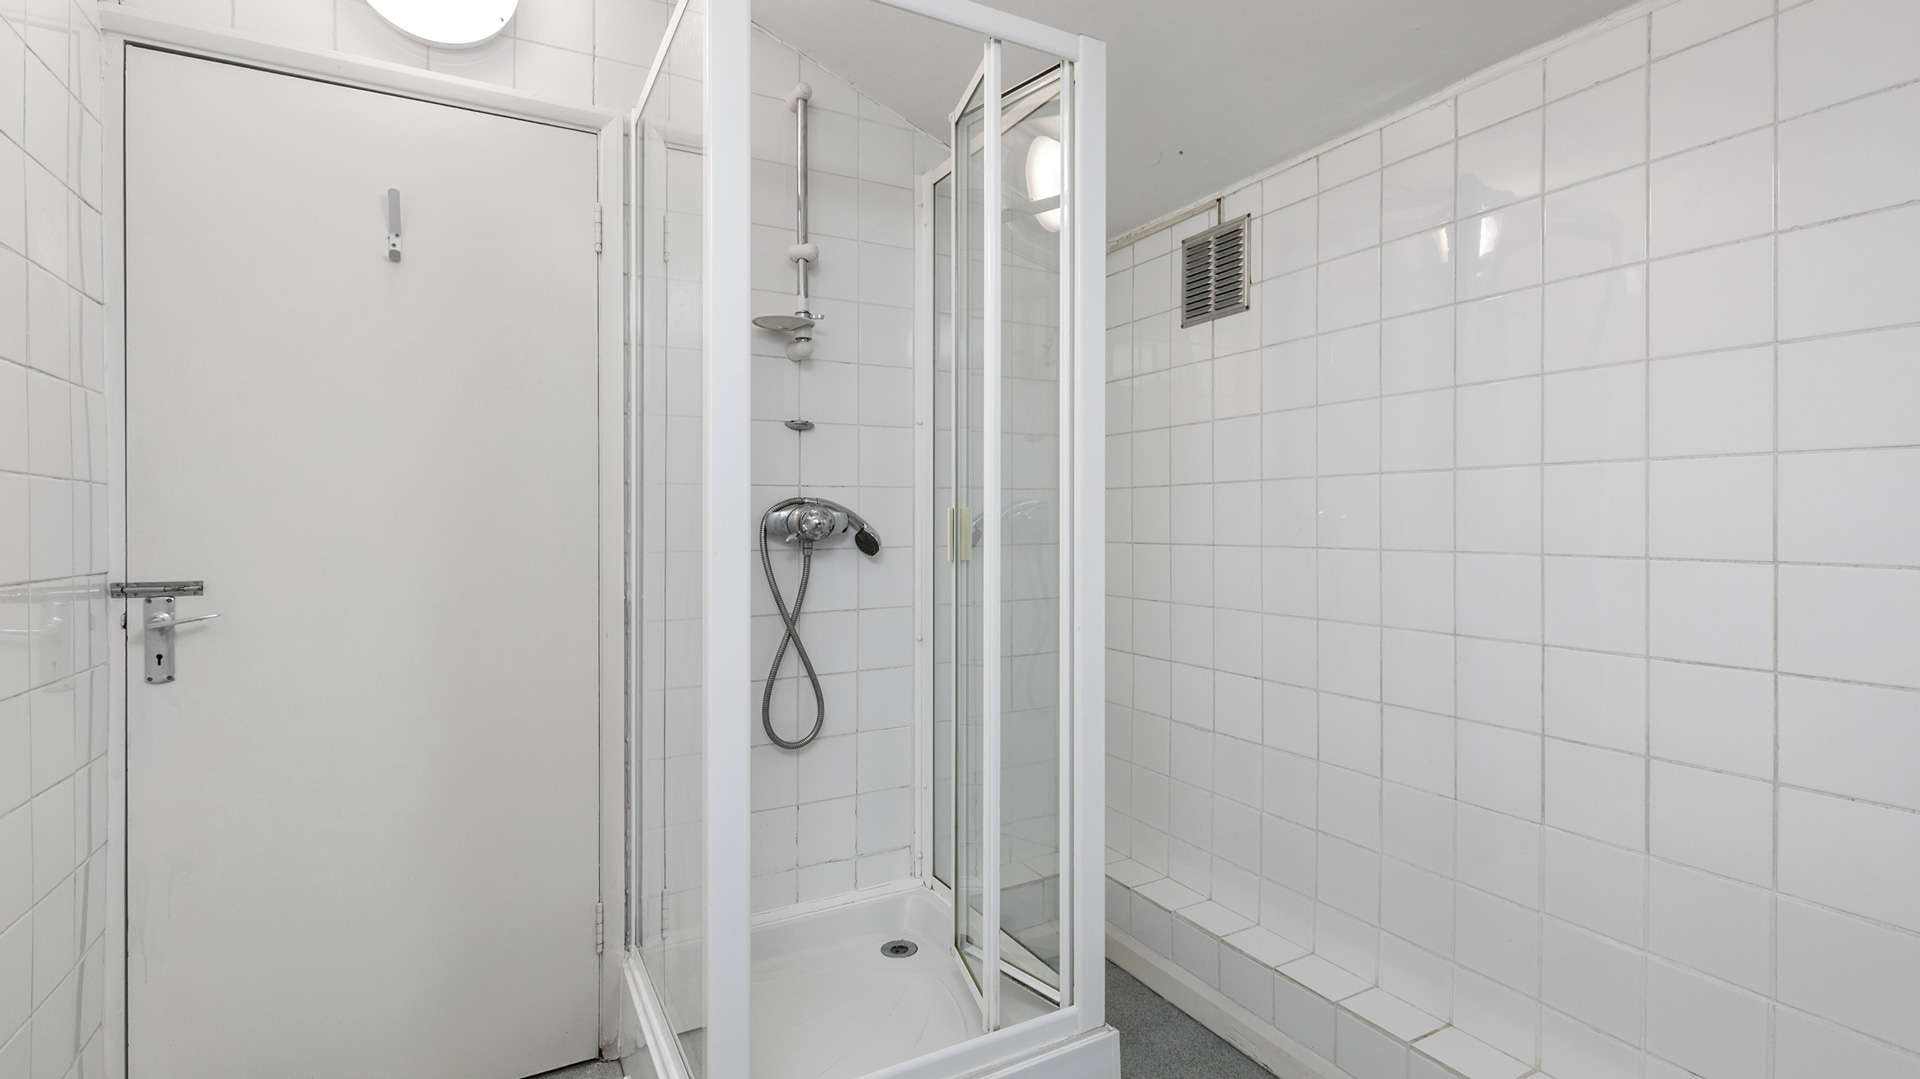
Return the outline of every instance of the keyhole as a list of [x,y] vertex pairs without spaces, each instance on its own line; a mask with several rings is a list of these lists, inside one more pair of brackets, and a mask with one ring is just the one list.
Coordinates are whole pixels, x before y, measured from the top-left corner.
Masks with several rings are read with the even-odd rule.
[[164,654],[155,654],[154,659],[156,665],[164,662]]

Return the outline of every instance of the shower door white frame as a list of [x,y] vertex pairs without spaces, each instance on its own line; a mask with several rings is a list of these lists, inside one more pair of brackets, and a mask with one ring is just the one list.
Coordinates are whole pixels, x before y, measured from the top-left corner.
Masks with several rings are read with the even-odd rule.
[[[1064,209],[1073,242],[1063,328],[1073,363],[1062,362],[1062,492],[1066,521],[1062,621],[1071,650],[1063,654],[1063,730],[1072,751],[1064,761],[1062,911],[1068,927],[1062,972],[1063,1005],[1054,1013],[979,1037],[881,1073],[889,1079],[963,1074],[1022,1057],[1100,1029],[1104,1022],[1104,847],[1105,165],[1105,46],[1101,41],[1064,32],[967,0],[879,0],[894,7],[1068,61],[1071,146]],[[750,64],[752,0],[707,0],[704,84],[705,296],[704,505],[704,705],[708,717],[751,715],[749,659],[751,566],[739,553],[739,539],[750,534],[750,220]],[[748,724],[715,721],[708,726],[705,761],[706,1061],[708,1079],[746,1079],[750,1074],[751,942]],[[988,532],[986,566],[997,566],[998,533]],[[997,409],[985,432],[989,448],[997,435]],[[920,443],[931,476],[930,437]],[[989,262],[989,297],[999,278]],[[988,376],[998,373],[998,356],[989,361]]]
[[[1005,87],[998,42],[990,42],[979,68],[967,85],[949,119],[951,142],[957,144],[969,110],[966,105],[980,95],[981,130],[998,130],[994,145],[981,145],[982,174],[998,176],[1005,165],[1000,145],[1009,131],[1056,98],[1068,126],[1062,135],[1070,144],[1076,80],[1067,62]],[[963,192],[953,156],[916,178],[916,201],[922,257],[916,267],[916,364],[931,377],[918,388],[917,398],[927,443],[916,463],[922,475],[932,476],[936,463],[929,421],[940,376],[935,366],[938,336],[935,285],[936,188],[944,179],[954,186],[949,214],[950,256],[957,260],[962,253],[959,229]],[[1027,951],[1020,941],[1005,931],[988,934],[982,948],[982,969],[996,969],[1057,1004],[1069,997],[1068,982],[1074,972],[1064,965],[1058,972],[1058,985],[1047,986],[1016,959],[1007,959],[1006,950],[1010,945],[1030,962],[1045,963]],[[983,797],[983,901],[996,908],[990,916],[983,910],[982,923],[1002,923],[998,908],[1002,895],[1001,860],[996,849],[1004,833],[999,789]],[[958,299],[961,282],[956,268],[950,281],[954,302],[953,324],[949,328],[955,378],[951,468],[955,469],[953,496],[957,503],[962,496],[958,479],[961,412],[969,410],[960,395],[963,342]],[[950,560],[937,569],[935,557],[918,559],[924,597],[920,620],[920,670],[931,672],[937,665],[933,575],[955,565]],[[921,773],[928,778],[919,792],[919,815],[923,849],[932,849],[938,838],[931,777],[939,772],[934,760],[939,738],[936,732],[917,753]],[[953,904],[957,935],[965,917],[955,890],[959,884],[961,815],[958,806],[960,791],[957,777],[951,795],[956,803],[950,824],[954,881],[940,882],[936,867],[923,868],[921,875]],[[987,448],[997,456],[1002,439],[985,439],[987,412],[996,413],[991,425],[1000,427],[1001,394],[994,393],[983,399],[982,508],[1005,504],[1005,496],[997,491],[1004,469],[983,464]],[[1058,760],[1071,761],[1075,736],[1065,718],[1072,713],[1074,690],[1072,677],[1060,678],[1058,713],[1060,717]],[[934,482],[918,486],[922,532],[916,541],[921,549],[932,553],[939,542],[934,533]],[[998,978],[982,987],[962,962],[963,973],[974,986],[987,1030],[998,1028]],[[1073,290],[1060,289],[1059,355],[1074,356]],[[1058,852],[1071,851],[1072,784],[1063,780],[1060,790]],[[1061,393],[1058,428],[1063,434],[1061,476],[1068,477],[1072,471],[1066,437],[1074,430],[1072,395]],[[1074,571],[1072,547],[1062,545],[1057,572],[1063,601],[1070,601]],[[917,684],[921,729],[932,732],[935,684]],[[1000,360],[1003,314],[990,317],[983,315],[982,326],[992,326],[981,351]],[[991,205],[1005,200],[997,182],[982,193],[983,219],[1005,221],[1006,207]],[[1068,537],[1074,533],[1074,502],[1063,478],[1058,533]],[[1073,620],[1060,618],[1058,652],[1070,664],[1076,645]],[[983,263],[1000,265],[1001,229],[984,234]],[[1061,230],[1060,261],[1064,274],[1073,264],[1072,229]],[[982,688],[982,699],[993,703],[991,732],[998,743],[1000,690]],[[958,770],[960,718],[957,702],[948,755],[951,767]],[[1002,571],[981,569],[981,576],[995,592],[991,601],[997,609]],[[956,620],[952,643],[961,648],[958,627],[959,596],[957,580],[951,613]],[[1003,302],[1000,287],[982,285],[985,296],[996,308]],[[981,646],[996,668],[1003,654],[999,643]],[[952,660],[954,684],[948,689],[958,695],[961,666],[957,654]],[[1070,906],[1070,881],[1062,880],[1061,910]],[[983,760],[1002,760],[1001,747],[982,751]],[[1000,379],[987,377],[983,363],[982,383],[998,385]],[[984,92],[989,84],[999,87],[991,102]],[[998,778],[995,770],[987,770],[990,785]],[[957,518],[947,526],[955,529],[965,522]],[[999,671],[989,669],[983,673],[993,678]],[[1072,196],[1060,201],[1064,211]],[[1000,626],[996,623],[991,630],[999,637]],[[1071,374],[1062,379],[1071,388]]]

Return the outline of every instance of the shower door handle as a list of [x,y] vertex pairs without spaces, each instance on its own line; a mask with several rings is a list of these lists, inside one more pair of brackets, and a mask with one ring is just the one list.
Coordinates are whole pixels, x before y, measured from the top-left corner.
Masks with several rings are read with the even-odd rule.
[[953,506],[948,508],[948,549],[949,561],[957,563],[970,561],[975,529],[971,511],[964,507]]

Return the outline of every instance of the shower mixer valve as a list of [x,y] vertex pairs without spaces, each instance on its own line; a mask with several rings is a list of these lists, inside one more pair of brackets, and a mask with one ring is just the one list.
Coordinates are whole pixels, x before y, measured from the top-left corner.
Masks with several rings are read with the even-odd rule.
[[869,556],[876,555],[881,545],[877,532],[860,516],[849,508],[829,500],[814,498],[795,498],[785,500],[770,508],[763,518],[763,528],[766,534],[790,544],[797,543],[809,547],[839,534],[851,531],[856,547]]

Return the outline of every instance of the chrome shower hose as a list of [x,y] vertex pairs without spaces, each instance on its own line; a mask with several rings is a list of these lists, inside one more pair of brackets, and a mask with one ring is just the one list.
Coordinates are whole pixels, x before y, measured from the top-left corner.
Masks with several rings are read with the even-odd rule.
[[[783,633],[764,683],[760,711],[763,730],[774,744],[789,750],[803,748],[818,737],[824,725],[825,713],[824,695],[819,678],[799,633],[798,623],[808,586],[814,545],[804,541],[800,543],[802,570],[791,610],[787,607],[775,575],[769,552],[769,529],[764,516],[760,528],[760,556],[766,580],[775,605],[783,624]],[[790,645],[803,666],[815,700],[816,713],[811,729],[796,739],[784,739],[774,728],[771,718],[771,701],[775,683]]]

